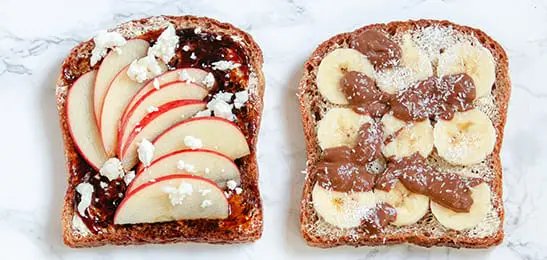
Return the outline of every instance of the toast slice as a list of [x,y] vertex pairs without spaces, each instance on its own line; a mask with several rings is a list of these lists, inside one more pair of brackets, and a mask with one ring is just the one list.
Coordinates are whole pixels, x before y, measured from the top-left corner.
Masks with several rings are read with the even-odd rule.
[[[62,64],[62,70],[56,84],[56,97],[64,143],[68,182],[62,214],[63,232],[65,244],[71,247],[94,247],[106,245],[131,245],[153,243],[159,244],[183,242],[195,242],[217,244],[226,244],[252,242],[260,238],[263,230],[263,215],[262,204],[258,186],[258,167],[256,159],[256,146],[263,108],[264,78],[262,71],[263,56],[260,49],[251,36],[229,24],[205,17],[183,16],[157,16],[126,22],[109,31],[119,32],[126,39],[144,39],[152,45],[165,28],[170,24],[174,25],[177,34],[184,32],[207,35],[232,46],[231,50],[241,54],[247,75],[239,78],[240,82],[227,82],[226,86],[214,86],[205,101],[212,99],[213,94],[223,91],[248,91],[248,101],[241,109],[233,110],[236,117],[235,124],[242,130],[251,153],[234,161],[241,173],[241,194],[233,194],[230,198],[232,213],[228,219],[201,219],[139,224],[113,225],[112,214],[105,216],[93,216],[100,219],[100,225],[91,228],[82,222],[82,218],[78,216],[77,206],[81,197],[76,190],[77,185],[98,176],[98,171],[89,165],[75,145],[68,128],[66,103],[67,93],[75,81],[87,72],[98,69],[102,61],[90,66],[91,52],[95,45],[93,40],[83,42],[74,48]],[[171,71],[184,65],[182,46],[178,46],[175,56],[168,65]],[[119,197],[125,196],[125,184],[121,181],[117,181]],[[97,210],[100,200],[92,200],[89,212]],[[95,192],[100,189],[95,181]],[[214,72],[211,65],[207,65],[210,71]],[[200,60],[207,64],[213,61]],[[191,66],[201,66],[196,62]],[[100,198],[98,194],[91,198]]]
[[[307,150],[307,162],[306,177],[301,204],[300,226],[302,235],[310,246],[325,248],[341,246],[375,246],[408,243],[425,247],[440,246],[459,248],[484,248],[500,244],[504,236],[503,226],[504,218],[504,210],[502,198],[502,168],[500,160],[500,154],[511,88],[511,84],[508,71],[508,57],[500,45],[481,30],[455,24],[448,21],[428,20],[411,21],[369,25],[348,33],[339,34],[322,43],[313,53],[304,66],[304,71],[297,94],[299,98]],[[445,36],[450,34],[473,39],[492,53],[495,65],[495,80],[490,95],[475,101],[475,107],[486,114],[492,122],[497,137],[492,153],[481,162],[470,167],[452,166],[440,157],[435,148],[427,159],[428,163],[441,171],[458,173],[464,171],[470,172],[475,175],[482,176],[482,181],[487,183],[491,191],[491,206],[485,218],[475,227],[461,231],[452,230],[441,225],[429,208],[425,215],[414,224],[401,226],[388,225],[380,232],[376,234],[365,232],[360,228],[338,228],[326,222],[313,207],[312,191],[318,180],[316,164],[321,160],[323,151],[320,146],[317,131],[318,123],[330,108],[345,106],[331,103],[320,93],[316,83],[319,65],[327,54],[338,48],[350,48],[350,38],[367,30],[374,30],[382,32],[390,38],[394,39],[406,32],[421,33],[424,41],[433,45],[446,40]],[[432,48],[438,53],[442,50]]]

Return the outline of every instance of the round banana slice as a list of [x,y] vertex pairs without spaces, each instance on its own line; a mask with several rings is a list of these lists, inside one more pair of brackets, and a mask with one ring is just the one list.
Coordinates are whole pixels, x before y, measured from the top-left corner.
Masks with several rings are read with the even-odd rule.
[[318,123],[317,135],[318,137],[320,147],[323,149],[340,146],[345,146],[352,147],[355,145],[360,127],[364,124],[373,122],[372,118],[366,115],[361,115],[348,108],[331,108],[326,114]]
[[433,129],[429,120],[425,120],[421,122],[415,122],[408,124],[400,120],[389,114],[385,114],[382,119],[383,129],[385,138],[393,137],[388,143],[383,146],[382,151],[387,158],[394,156],[398,159],[411,155],[418,151],[424,158],[427,158],[433,149]]
[[465,112],[457,112],[450,121],[440,119],[436,124],[433,131],[434,140],[434,144],[437,149],[439,155],[448,162],[455,165],[472,165],[480,162],[488,156],[493,151],[496,140],[496,131],[491,121],[486,114],[477,109],[473,109]]
[[356,71],[361,72],[368,76],[372,77],[374,69],[371,63],[363,54],[356,50],[348,48],[341,48],[339,49],[335,49],[324,57],[319,66],[317,73],[317,77],[316,81],[318,89],[322,96],[326,98],[330,102],[336,104],[349,104],[342,90],[341,81],[346,71]]
[[401,48],[402,52],[401,61],[401,66],[383,70],[375,73],[375,77],[377,82],[377,86],[383,91],[390,94],[395,94],[407,88],[416,82],[427,78],[433,75],[433,69],[432,64],[427,55],[415,45],[410,34],[407,34],[402,37],[402,43]]
[[489,50],[482,46],[472,45],[468,42],[464,42],[453,46],[447,50],[440,56],[437,67],[437,72],[439,76],[461,73],[466,73],[472,78],[476,89],[476,98],[488,95],[491,91],[493,85],[495,81],[495,63],[494,58]]
[[418,221],[428,212],[429,206],[429,198],[423,195],[411,192],[407,189],[399,181],[389,192],[379,190],[375,190],[374,193],[377,201],[389,203],[391,205],[396,209],[397,213],[396,220],[390,224],[397,226],[401,226],[414,224]]
[[359,226],[367,211],[371,208],[375,206],[375,199],[373,191],[365,192],[360,192],[346,193],[327,190],[316,184],[313,189],[312,194],[312,199],[314,208],[318,214],[320,216],[329,224],[342,228],[351,228]]
[[401,47],[402,51],[402,58],[401,56],[402,63],[405,67],[410,68],[413,72],[416,80],[422,80],[427,78],[433,76],[433,70],[432,63],[426,53],[417,47],[413,40],[411,34],[405,34],[402,38],[402,43]]
[[453,211],[450,209],[442,206],[432,201],[431,204],[431,211],[438,221],[445,227],[456,230],[463,230],[471,228],[480,223],[486,216],[489,210],[491,202],[490,194],[491,194],[489,187],[486,183],[482,183],[479,185],[471,188],[473,203],[468,213],[460,213]]

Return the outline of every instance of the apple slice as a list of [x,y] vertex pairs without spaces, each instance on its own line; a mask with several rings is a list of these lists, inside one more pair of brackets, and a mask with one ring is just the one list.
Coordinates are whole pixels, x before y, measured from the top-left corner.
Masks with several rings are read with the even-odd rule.
[[149,182],[140,186],[126,196],[117,209],[114,218],[114,224],[128,224],[164,222],[178,220],[201,219],[223,219],[229,217],[229,203],[222,189],[213,182],[209,180],[196,176],[175,174],[156,179],[156,182]]
[[[157,138],[153,143],[155,147],[154,159],[183,148],[201,148],[216,151],[223,154],[232,159],[236,159],[249,154],[250,152],[245,136],[235,124],[225,119],[217,117],[199,117],[186,120],[175,125],[168,129]],[[196,144],[190,144],[188,139],[199,142],[200,145],[192,147],[191,146]]]
[[[185,71],[189,77],[193,80],[193,83],[197,84],[207,89],[209,89],[207,85],[203,83],[209,72],[201,69],[193,68],[183,68],[170,71],[168,71],[158,76],[154,79],[145,84],[134,96],[127,107],[128,109],[125,111],[129,112],[135,104],[138,101],[146,94],[150,91],[155,91],[154,82],[156,79],[160,87],[166,86],[168,84],[176,81],[180,81],[180,76],[181,72]],[[125,121],[127,114],[123,114],[122,121]],[[217,83],[215,82],[217,81],[213,82],[213,86]]]
[[110,84],[107,91],[104,99],[102,113],[100,117],[100,131],[103,145],[108,156],[113,158],[116,154],[116,149],[118,145],[118,135],[121,119],[123,112],[130,100],[143,85],[143,84],[130,79],[127,74],[129,64],[117,74]]
[[92,93],[97,71],[92,71],[83,75],[73,84],[68,93],[66,108],[67,110],[67,122],[70,134],[79,152],[86,161],[90,165],[96,170],[100,169],[104,163],[108,158],[104,150],[96,123],[93,111]]
[[[191,150],[193,149],[183,149],[163,156],[152,162],[150,166],[145,169],[140,167],[135,178],[129,186],[126,192],[128,193],[143,184],[148,182],[152,179],[155,179],[175,173],[187,173],[209,179],[216,183],[220,188],[225,188],[228,180],[234,180],[239,186],[240,180],[240,172],[237,166],[231,159],[224,155],[211,150],[201,149]],[[190,165],[194,170],[191,172],[186,169],[179,169],[177,166],[181,160],[185,165]]]
[[154,107],[158,107],[169,102],[177,100],[202,100],[208,94],[208,90],[196,84],[177,81],[175,82],[171,82],[164,86],[159,90],[150,91],[141,98],[131,109],[127,114],[128,115],[122,123],[119,134],[119,139],[123,141],[120,144],[119,151],[123,151],[125,143],[128,139],[130,133],[134,128],[149,112],[149,108]]
[[93,95],[93,102],[95,119],[99,125],[100,123],[100,118],[102,111],[104,98],[107,90],[111,82],[121,69],[135,60],[142,57],[146,56],[149,45],[147,41],[139,39],[135,39],[129,40],[124,45],[117,47],[120,51],[110,51],[103,60],[98,70],[94,86]]
[[191,117],[199,111],[205,109],[207,103],[197,100],[176,100],[160,106],[157,111],[149,113],[140,121],[138,126],[134,127],[128,137],[120,156],[124,169],[129,170],[135,166],[138,162],[137,148],[140,141],[144,139],[153,140],[171,126],[175,124]]

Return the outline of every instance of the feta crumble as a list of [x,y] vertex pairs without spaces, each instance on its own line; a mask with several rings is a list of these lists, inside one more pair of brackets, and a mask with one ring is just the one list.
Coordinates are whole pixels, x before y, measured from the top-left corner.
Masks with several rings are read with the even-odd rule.
[[180,184],[178,188],[171,186],[167,186],[163,188],[163,191],[168,194],[168,195],[170,202],[173,206],[180,205],[181,205],[185,197],[192,194],[193,192],[193,188],[191,184],[184,181],[183,180]]
[[104,57],[107,53],[107,49],[112,49],[116,47],[124,45],[126,42],[125,38],[118,32],[114,32],[100,31],[93,39],[95,46],[91,53],[90,65],[93,66]]
[[114,158],[110,158],[104,163],[99,172],[100,174],[101,175],[106,177],[111,181],[121,177],[124,175],[123,168],[122,164],[118,158],[112,157]]
[[156,78],[154,78],[153,83],[153,87],[157,90],[161,89],[160,88],[160,83],[158,79]]
[[138,82],[141,83],[158,75],[164,72],[164,69],[160,65],[155,57],[151,55],[149,55],[133,61],[130,65],[127,71],[127,74],[129,78]]
[[72,221],[72,229],[77,233],[84,236],[91,234],[90,230],[87,227],[83,222],[81,218],[77,215],[74,215]]
[[155,149],[154,145],[149,141],[147,139],[143,138],[143,139],[138,145],[138,149],[137,151],[139,160],[142,162],[145,167],[150,165]]
[[195,79],[191,77],[189,73],[188,74],[187,70],[183,69],[180,73],[179,75],[179,79],[182,81],[191,82],[195,82]]
[[182,51],[188,52],[190,50],[190,46],[186,45],[185,46],[184,45],[182,49],[184,50]]
[[184,139],[184,143],[186,146],[192,148],[190,149],[195,149],[202,148],[203,146],[202,140],[192,136],[185,136]]
[[94,189],[92,185],[86,182],[82,182],[84,183],[81,183],[76,186],[76,190],[80,195],[81,198],[79,203],[77,207],[77,209],[80,215],[83,216],[85,215],[85,211],[87,210],[91,203],[92,194],[94,191]]
[[201,204],[202,209],[203,208],[207,208],[211,206],[212,206],[212,201],[210,200],[203,200]]
[[207,109],[200,111],[195,114],[194,117],[206,117],[211,116],[212,111],[208,109]]
[[238,194],[238,195],[242,193],[242,188],[238,187],[236,187],[235,190],[236,194]]
[[237,187],[237,183],[233,180],[229,180],[229,182],[228,180],[226,184],[228,188],[228,189],[233,190]]
[[156,42],[153,46],[148,49],[148,55],[152,55],[161,59],[164,63],[168,63],[175,55],[175,50],[179,42],[179,38],[176,34],[175,27],[171,24],[161,33]]
[[237,109],[239,109],[244,106],[245,103],[248,102],[249,98],[248,91],[246,90],[245,90],[235,93],[234,107]]
[[159,111],[159,109],[157,107],[153,106],[149,106],[147,109],[148,113],[151,113]]
[[215,82],[215,78],[213,74],[210,71],[204,79],[203,78],[202,84],[209,88],[209,89],[213,87]]
[[126,185],[129,185],[134,179],[136,175],[135,176],[135,171],[131,171],[129,172],[125,175],[123,179]]
[[177,163],[177,169],[186,171],[190,173],[196,173],[195,166],[184,162],[183,160],[179,160]]
[[224,71],[233,69],[237,68],[241,66],[241,64],[235,63],[231,62],[233,61],[228,61],[222,60],[221,61],[213,62],[212,64],[212,68],[215,70],[219,70]]
[[192,54],[191,52],[190,59],[195,60],[197,59],[197,57],[194,52]]

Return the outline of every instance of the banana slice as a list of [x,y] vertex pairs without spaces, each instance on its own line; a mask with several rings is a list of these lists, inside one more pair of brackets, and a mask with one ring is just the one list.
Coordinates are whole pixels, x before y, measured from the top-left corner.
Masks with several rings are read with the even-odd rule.
[[400,120],[389,114],[385,114],[381,120],[383,126],[384,136],[386,139],[390,136],[394,136],[388,143],[383,146],[382,153],[387,157],[395,156],[395,159],[399,159],[413,154],[418,151],[424,158],[427,158],[433,149],[433,129],[429,120],[425,120],[421,122],[416,122],[408,124]]
[[330,147],[345,146],[352,147],[355,145],[358,135],[358,131],[363,124],[373,122],[372,118],[366,115],[361,115],[348,108],[331,108],[326,114],[318,123],[317,134],[320,146],[323,150]]
[[414,74],[415,80],[422,80],[427,78],[433,76],[433,70],[432,63],[426,53],[417,47],[413,40],[411,34],[405,34],[402,38],[402,43],[401,47],[402,51],[402,55],[401,59],[404,66],[411,69]]
[[491,201],[489,186],[485,183],[481,183],[480,185],[470,188],[473,202],[469,212],[465,213],[458,213],[442,206],[432,201],[431,204],[431,211],[438,221],[445,227],[456,230],[462,230],[472,228],[481,222],[486,216],[489,210]]
[[439,155],[448,162],[455,165],[472,165],[480,162],[493,151],[496,140],[496,131],[491,121],[486,114],[477,109],[473,109],[465,112],[456,112],[453,119],[449,121],[440,119],[436,124],[433,131],[434,140],[434,144],[437,149]]
[[397,184],[388,192],[380,190],[375,190],[374,192],[377,202],[384,202],[388,203],[396,209],[397,213],[396,220],[390,223],[396,226],[401,226],[414,224],[418,221],[428,212],[429,206],[429,198],[423,195],[414,193],[405,188],[403,184],[397,181]]
[[313,189],[312,194],[312,199],[314,208],[318,214],[320,216],[328,223],[341,228],[351,228],[359,226],[367,211],[371,208],[375,206],[375,199],[373,191],[365,192],[360,192],[346,193],[327,190],[316,184]]
[[474,46],[467,42],[458,44],[446,50],[440,57],[438,62],[437,71],[438,75],[441,76],[460,73],[466,73],[473,79],[476,90],[476,96],[477,98],[488,95],[490,93],[495,80],[495,63],[494,58],[489,50],[482,46]]
[[410,34],[407,34],[402,37],[402,43],[401,48],[402,52],[401,61],[401,67],[395,67],[390,69],[386,69],[375,73],[375,77],[377,82],[377,85],[381,90],[390,94],[395,94],[407,88],[416,82],[427,78],[433,75],[433,69],[432,64],[427,55],[417,47],[412,39]]
[[317,73],[317,77],[316,81],[319,92],[330,102],[336,104],[349,104],[344,94],[341,89],[341,80],[343,77],[345,72],[350,71],[356,71],[361,72],[368,76],[372,77],[374,69],[371,63],[363,54],[356,50],[347,48],[342,48],[338,49],[335,49],[324,57],[319,66]]

